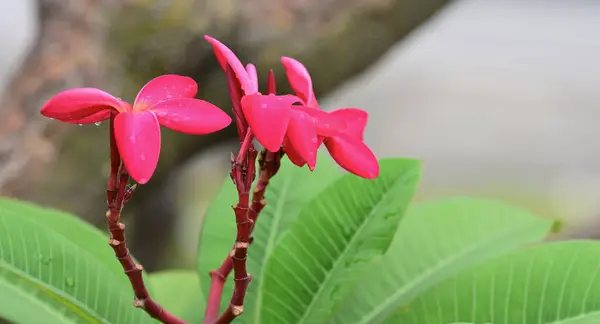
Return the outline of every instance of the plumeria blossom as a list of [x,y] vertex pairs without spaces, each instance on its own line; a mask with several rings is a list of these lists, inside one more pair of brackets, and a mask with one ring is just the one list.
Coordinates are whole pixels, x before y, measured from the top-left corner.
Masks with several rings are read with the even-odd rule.
[[[369,115],[366,111],[355,108],[340,108],[328,112],[320,109],[313,89],[312,80],[305,66],[295,59],[285,56],[280,59],[285,69],[287,79],[297,96],[302,99],[303,106],[298,107],[294,106],[292,110],[300,110],[315,118],[317,125],[317,131],[319,138],[319,147],[322,141],[334,160],[344,169],[364,178],[371,179],[376,178],[379,174],[379,164],[374,154],[363,141],[364,133]],[[293,163],[299,166],[305,165],[302,156],[293,142],[284,141],[285,152]]]
[[227,127],[231,122],[231,118],[223,111],[209,102],[194,98],[198,91],[196,82],[188,77],[176,75],[164,75],[151,80],[140,90],[132,105],[101,90],[93,88],[77,88],[64,91],[51,98],[41,109],[41,115],[73,124],[87,124],[100,122],[109,118],[114,114],[114,134],[119,153],[127,170],[132,178],[140,184],[146,183],[152,176],[157,166],[161,144],[160,125],[188,134],[199,135],[215,132]]
[[257,74],[254,65],[249,64],[245,67],[234,53],[224,44],[209,36],[204,37],[211,44],[218,61],[225,72],[229,66],[237,78],[244,94],[241,100],[242,111],[257,140],[268,150],[273,152],[277,151],[283,146],[286,153],[292,162],[299,166],[307,165],[312,171],[315,167],[317,150],[323,142],[335,161],[346,170],[365,178],[376,178],[379,173],[379,166],[376,158],[370,149],[363,143],[363,135],[369,115],[364,111],[354,108],[345,108],[327,112],[320,109],[314,93],[311,77],[304,65],[298,61],[287,57],[281,59],[286,71],[287,78],[296,95],[262,95],[258,90]]
[[379,167],[377,159],[370,149],[364,144],[363,139],[364,132],[369,115],[365,111],[355,108],[344,108],[333,110],[329,112],[321,110],[315,96],[310,75],[302,63],[289,57],[282,57],[281,61],[285,68],[287,78],[301,105],[292,105],[285,109],[280,105],[272,105],[263,95],[261,99],[255,99],[256,103],[247,108],[251,112],[247,119],[266,119],[266,115],[273,117],[286,125],[286,132],[284,137],[278,132],[281,126],[270,128],[277,130],[271,133],[272,146],[281,139],[285,151],[291,161],[298,166],[308,165],[312,171],[316,162],[316,151],[323,142],[335,161],[346,170],[362,177],[370,179],[378,177]]
[[221,67],[225,72],[228,65],[238,80],[244,94],[241,101],[243,113],[256,139],[268,150],[274,152],[280,149],[284,139],[295,144],[296,150],[312,170],[316,163],[316,152],[319,144],[316,129],[316,124],[308,114],[299,110],[290,110],[291,104],[304,102],[299,98],[291,95],[278,96],[273,94],[263,95],[258,91],[258,79],[255,66],[251,64],[244,66],[232,50],[219,41],[209,36],[204,37],[213,46],[213,50]]

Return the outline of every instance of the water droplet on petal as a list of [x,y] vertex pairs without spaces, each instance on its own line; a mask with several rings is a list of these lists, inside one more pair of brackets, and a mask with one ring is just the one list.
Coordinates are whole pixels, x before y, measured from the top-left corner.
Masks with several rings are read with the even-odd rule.
[[93,123],[97,126],[100,126],[101,124],[101,122],[100,121]]
[[329,128],[332,126],[328,123],[327,123],[325,124],[324,125],[325,128]]
[[166,97],[167,99],[171,99],[173,96],[169,94],[167,94]]
[[314,143],[317,143],[318,141],[319,140],[315,137],[314,137],[310,140]]
[[78,126],[83,126],[83,124],[78,124]]
[[261,106],[261,108],[266,109],[267,108],[267,104],[264,104],[264,102]]
[[129,135],[129,140],[133,142],[134,142],[136,138],[134,137],[136,136],[131,135],[130,137]]
[[146,159],[146,156],[143,154],[140,155],[140,160],[143,161],[147,160]]
[[65,284],[69,287],[74,287],[75,285],[75,281],[73,277],[66,277],[65,280]]

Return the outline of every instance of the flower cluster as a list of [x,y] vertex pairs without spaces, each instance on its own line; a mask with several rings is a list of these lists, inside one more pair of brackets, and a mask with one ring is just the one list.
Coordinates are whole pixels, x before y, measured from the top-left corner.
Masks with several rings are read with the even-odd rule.
[[292,162],[299,166],[307,165],[312,171],[315,167],[317,150],[323,143],[335,161],[346,170],[362,177],[370,179],[378,177],[379,167],[376,157],[363,141],[363,136],[368,117],[365,111],[355,108],[341,108],[329,112],[321,110],[315,96],[310,75],[304,65],[297,60],[287,57],[282,57],[281,61],[285,69],[287,78],[296,95],[277,95],[271,94],[263,95],[258,90],[256,68],[251,63],[245,67],[230,49],[214,38],[205,35],[206,40],[212,44],[217,59],[224,70],[229,66],[237,77],[244,95],[241,101],[242,109],[246,120],[258,142],[271,152],[277,152],[281,147]]

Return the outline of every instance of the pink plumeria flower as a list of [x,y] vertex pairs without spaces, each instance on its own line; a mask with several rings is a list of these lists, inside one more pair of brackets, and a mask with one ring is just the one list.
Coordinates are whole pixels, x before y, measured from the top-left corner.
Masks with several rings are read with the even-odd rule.
[[[317,147],[323,142],[331,155],[340,166],[352,173],[368,179],[376,178],[379,173],[379,165],[376,157],[363,141],[364,132],[368,118],[368,112],[355,108],[346,108],[338,109],[327,112],[320,109],[315,96],[310,75],[305,66],[297,60],[287,57],[282,57],[281,61],[285,68],[288,81],[298,97],[302,100],[303,106],[292,106],[292,110],[301,111],[313,117],[317,125],[318,142]],[[300,167],[306,163],[311,164],[307,161],[295,142],[291,141],[292,137],[288,136],[283,142],[284,150],[292,162]]]
[[[270,151],[278,151],[281,147],[284,137],[288,137],[289,141],[293,141],[298,151],[312,169],[316,162],[316,153],[318,140],[316,130],[316,125],[308,115],[301,111],[290,111],[291,104],[303,102],[299,98],[289,95],[280,96],[272,95],[262,95],[258,90],[258,80],[255,66],[251,64],[244,66],[232,50],[219,41],[209,36],[204,37],[213,46],[213,50],[221,67],[225,72],[228,65],[234,73],[240,84],[244,95],[241,100],[242,110],[246,120],[258,142]],[[312,142],[306,142],[307,137]]]
[[93,88],[77,88],[64,91],[51,98],[41,109],[41,115],[70,123],[86,124],[99,122],[110,118],[111,114],[117,114],[114,120],[114,133],[118,149],[126,169],[134,180],[141,184],[147,183],[152,176],[157,166],[161,144],[160,125],[188,134],[199,135],[215,132],[227,127],[231,122],[231,118],[223,111],[209,102],[194,98],[197,92],[197,83],[189,77],[174,75],[162,75],[148,82],[139,92],[132,105],[101,90]]

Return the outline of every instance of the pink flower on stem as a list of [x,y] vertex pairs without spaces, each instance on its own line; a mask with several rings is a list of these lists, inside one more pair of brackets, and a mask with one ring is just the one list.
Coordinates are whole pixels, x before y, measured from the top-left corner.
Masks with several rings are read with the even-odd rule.
[[[229,67],[237,79],[243,93],[241,100],[241,113],[245,117],[243,121],[236,120],[237,126],[248,124],[258,142],[271,152],[275,152],[280,149],[283,141],[287,135],[288,141],[293,142],[299,153],[312,170],[316,162],[316,153],[318,146],[318,139],[316,131],[316,125],[310,116],[302,111],[290,110],[291,104],[303,102],[298,97],[290,95],[278,96],[273,94],[263,95],[258,92],[258,81],[256,68],[251,64],[244,66],[236,55],[225,45],[219,41],[209,36],[204,37],[213,46],[213,50],[222,69],[226,72]],[[234,102],[234,112],[238,109]]]
[[[288,81],[298,97],[302,100],[303,106],[293,106],[292,110],[301,111],[315,118],[317,131],[319,138],[317,147],[323,142],[334,160],[342,167],[348,171],[364,178],[370,179],[378,177],[379,172],[379,165],[376,157],[363,141],[364,132],[368,118],[368,113],[360,109],[354,108],[346,108],[336,109],[329,112],[320,109],[313,90],[312,80],[308,71],[302,63],[292,58],[282,57],[281,61],[285,68]],[[293,163],[299,166],[310,163],[305,159],[295,143],[285,139],[284,144],[285,152]]]
[[75,124],[88,124],[102,121],[114,116],[114,135],[118,151],[129,174],[137,183],[144,184],[151,178],[157,166],[161,144],[160,125],[188,134],[200,135],[215,132],[228,126],[231,122],[231,118],[216,106],[208,102],[194,98],[197,92],[197,83],[189,77],[174,75],[164,75],[151,80],[141,89],[132,105],[101,90],[93,88],[77,88],[64,91],[51,98],[41,109],[41,114],[47,117]]

